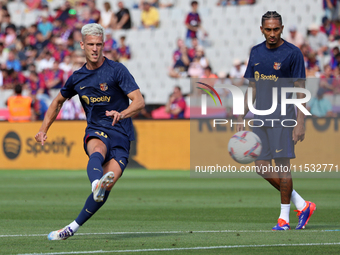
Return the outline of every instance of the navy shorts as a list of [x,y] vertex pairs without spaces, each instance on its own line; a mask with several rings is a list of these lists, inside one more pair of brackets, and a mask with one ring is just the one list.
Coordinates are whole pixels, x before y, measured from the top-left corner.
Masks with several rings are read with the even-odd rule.
[[258,135],[262,142],[262,150],[260,155],[256,160],[269,160],[279,158],[295,158],[294,147],[294,142],[292,139],[292,135],[293,127],[254,127],[253,132]]
[[112,159],[116,160],[120,166],[122,171],[123,172],[128,163],[130,144],[129,138],[127,136],[116,131],[109,130],[103,131],[91,128],[87,128],[85,133],[84,140],[84,150],[88,156],[87,147],[87,142],[92,138],[97,138],[101,140],[105,144],[107,148],[107,155],[106,153],[104,164]]

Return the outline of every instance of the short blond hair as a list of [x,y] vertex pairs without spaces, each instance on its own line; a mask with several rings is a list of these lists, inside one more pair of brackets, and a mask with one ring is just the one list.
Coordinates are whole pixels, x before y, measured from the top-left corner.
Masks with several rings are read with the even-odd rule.
[[102,36],[103,42],[105,41],[105,35],[104,28],[99,24],[95,23],[91,23],[83,26],[81,30],[82,38],[83,43],[86,35],[97,36]]

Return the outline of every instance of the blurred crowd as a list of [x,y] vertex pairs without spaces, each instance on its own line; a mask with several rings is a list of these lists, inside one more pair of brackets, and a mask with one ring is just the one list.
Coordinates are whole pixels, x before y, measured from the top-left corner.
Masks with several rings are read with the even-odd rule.
[[[122,36],[117,41],[113,36],[113,31],[117,29],[130,29],[132,25],[129,10],[124,7],[123,1],[119,1],[117,5],[119,10],[116,14],[112,12],[110,2],[104,2],[104,11],[100,12],[96,7],[95,0],[60,1],[60,6],[54,10],[50,9],[47,0],[26,0],[24,1],[1,1],[0,7],[0,90],[14,89],[17,85],[21,86],[32,100],[33,112],[34,119],[42,119],[51,99],[51,89],[60,89],[71,74],[85,63],[85,58],[79,44],[81,40],[81,26],[90,23],[99,23],[105,28],[106,36],[104,51],[105,56],[116,61],[124,61],[131,58],[131,52],[129,46],[125,42],[126,38]],[[19,27],[14,25],[9,10],[9,5],[19,12],[14,16],[32,12],[36,14],[37,20],[32,25]],[[75,119],[84,118],[81,108],[76,102],[69,101],[58,118]]]
[[[134,58],[130,48],[126,43],[126,37],[114,38],[114,31],[121,29],[155,29],[160,26],[159,8],[173,8],[177,0],[137,0],[133,7],[141,10],[140,20],[136,21],[132,20],[129,9],[124,6],[124,1],[117,1],[117,12],[113,11],[110,1],[103,2],[102,12],[97,9],[95,0],[78,0],[60,1],[60,7],[51,10],[47,0],[0,1],[0,91],[6,89],[13,89],[19,84],[32,100],[33,114],[33,119],[42,119],[51,99],[51,89],[60,89],[72,73],[83,65],[85,60],[83,52],[80,48],[81,35],[80,30],[83,25],[95,22],[100,23],[105,29],[106,37],[104,51],[106,57],[115,61],[125,61]],[[306,32],[298,30],[297,26],[288,27],[289,32],[285,39],[299,47],[304,57],[307,77],[321,78],[316,100],[321,96],[324,101],[330,101],[332,107],[332,96],[340,93],[340,37],[339,0],[323,0],[323,6],[325,15],[319,24],[311,24]],[[247,81],[243,77],[248,60],[233,59],[233,67],[229,70],[214,70],[210,63],[209,58],[205,53],[205,47],[209,47],[207,31],[203,28],[201,18],[198,12],[199,1],[190,2],[191,11],[184,17],[184,24],[187,30],[185,37],[177,39],[177,48],[173,54],[173,64],[169,70],[169,76],[173,78],[189,77],[203,79],[215,78],[216,82],[233,84],[239,86],[246,85]],[[16,27],[13,23],[11,15],[8,9],[10,3],[14,3],[23,8],[16,8],[16,14],[31,12],[36,13],[37,20],[33,25]],[[187,105],[182,103],[182,99],[173,99],[180,94],[180,87],[176,86],[164,108],[171,118],[183,118],[184,114],[174,114],[168,109],[174,109],[179,105],[184,112]],[[65,119],[81,119],[85,117],[78,102],[68,102],[59,117]],[[254,0],[220,0],[214,3],[219,6],[254,4]],[[150,111],[145,111],[148,113],[138,117],[151,117]],[[334,116],[334,111],[327,111],[326,116]],[[228,91],[221,91],[222,96],[228,96]]]
[[[206,39],[208,34],[203,27],[201,18],[198,12],[199,5],[198,1],[191,1],[191,11],[185,16],[185,25],[187,29],[185,40],[181,38],[177,38],[177,48],[173,54],[173,64],[170,68],[169,72],[169,76],[173,78],[184,78],[188,77],[195,78],[219,78],[217,77],[227,78],[227,74],[224,70],[220,70],[219,76],[214,73],[204,50],[204,46],[210,46]],[[232,73],[228,74],[228,77],[234,78],[238,78],[240,72],[244,74],[245,69],[243,64],[241,71],[241,61],[237,59],[234,60],[236,70],[231,70]],[[247,4],[254,4],[255,1],[230,1],[218,1],[216,5],[222,6],[226,5]],[[243,80],[241,84],[239,80],[239,85],[243,85]]]
[[323,117],[335,117],[340,111],[337,107],[333,107],[333,105],[338,104],[339,97],[335,97],[340,94],[340,15],[340,2],[336,0],[323,0],[324,15],[319,23],[310,24],[306,33],[301,33],[296,26],[289,27],[289,33],[285,39],[300,48],[304,58],[307,79],[318,78],[319,84],[316,94],[308,104],[308,106],[314,116]]
[[253,4],[257,1],[255,0],[219,0],[217,3],[218,6],[223,6],[234,5],[238,5]]
[[[340,1],[334,0],[323,0],[324,16],[319,24],[311,24],[305,32],[298,30],[297,26],[289,26],[287,35],[284,39],[300,48],[304,58],[305,63],[306,75],[308,79],[318,78],[319,86],[313,99],[308,106],[311,110],[312,114],[316,116],[329,116],[333,117],[340,113],[339,107],[333,107],[335,100],[340,100],[334,96],[340,95],[340,13]],[[201,26],[202,21],[197,11],[198,7],[198,1],[191,1],[191,12],[187,14],[185,24],[187,28],[187,34],[185,40],[181,38],[177,39],[177,48],[173,54],[173,64],[170,68],[169,72],[169,76],[173,78],[180,78],[185,77],[206,79],[204,78],[216,78],[214,82],[210,81],[210,85],[221,84],[232,84],[238,86],[247,85],[247,81],[243,78],[248,60],[233,59],[233,67],[229,70],[220,70],[214,72],[205,53],[204,46],[204,36],[198,36],[206,33]],[[244,3],[253,5],[254,1],[218,1],[217,5],[230,5]],[[228,91],[220,91],[223,96],[228,97]],[[317,107],[327,109],[320,112],[315,111]]]

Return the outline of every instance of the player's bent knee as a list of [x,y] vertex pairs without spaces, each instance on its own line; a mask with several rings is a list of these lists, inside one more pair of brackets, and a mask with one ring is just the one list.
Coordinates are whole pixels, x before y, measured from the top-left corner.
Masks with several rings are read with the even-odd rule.
[[111,190],[117,181],[118,181],[122,174],[122,170],[120,166],[116,160],[114,159],[112,159],[104,165],[104,174],[105,174],[110,171],[114,173],[114,177],[113,182],[110,186],[107,187],[107,190]]
[[98,152],[102,155],[103,155],[104,158],[106,154],[106,149],[104,145],[104,147],[102,146],[97,146],[93,148],[92,154],[96,152]]
[[107,150],[106,146],[100,139],[94,138],[90,138],[90,139],[87,143],[87,150],[90,155],[96,152],[98,152],[103,155],[104,158],[106,155]]

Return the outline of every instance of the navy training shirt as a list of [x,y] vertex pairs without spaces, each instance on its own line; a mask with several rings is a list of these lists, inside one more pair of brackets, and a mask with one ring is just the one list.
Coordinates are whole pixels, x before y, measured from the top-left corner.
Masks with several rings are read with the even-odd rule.
[[[294,105],[290,104],[286,105],[286,116],[281,116],[281,87],[294,87],[294,82],[298,80],[305,80],[306,76],[303,56],[299,48],[286,41],[281,45],[274,49],[267,49],[265,40],[264,42],[253,47],[251,51],[247,68],[244,77],[251,81],[255,81],[256,85],[256,105],[255,109],[260,110],[267,110],[271,108],[272,104],[272,88],[274,87],[278,88],[278,96],[277,100],[278,104],[276,109],[271,115],[254,115],[255,119],[260,119],[264,121],[264,126],[272,126],[272,121],[265,121],[265,119],[278,119],[281,121],[285,119],[296,119],[296,115]],[[282,127],[281,123],[277,121],[274,121],[274,127]],[[293,93],[287,93],[286,98],[292,98]],[[294,123],[286,121],[284,125],[294,125]]]
[[60,91],[63,97],[70,98],[77,94],[78,94],[81,102],[86,114],[87,122],[88,127],[105,131],[108,129],[117,131],[128,136],[130,141],[135,140],[131,117],[121,120],[112,127],[112,118],[106,116],[105,113],[107,109],[108,111],[115,110],[120,112],[126,109],[129,105],[129,99],[126,95],[133,91],[139,89],[133,77],[124,65],[105,58],[103,64],[98,68],[94,70],[88,70],[85,63],[83,67],[76,71],[70,76],[65,85]]

